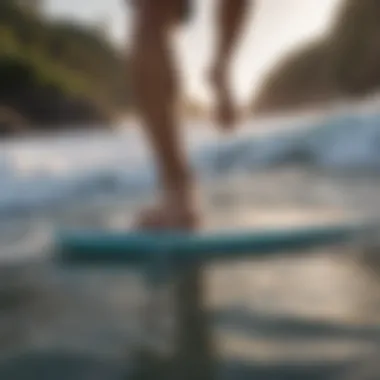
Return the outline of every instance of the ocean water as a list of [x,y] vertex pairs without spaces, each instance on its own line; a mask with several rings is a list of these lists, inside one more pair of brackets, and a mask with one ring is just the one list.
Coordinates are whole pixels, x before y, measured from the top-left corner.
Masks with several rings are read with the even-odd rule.
[[[44,209],[60,209],[84,201],[121,197],[128,200],[137,195],[142,196],[152,195],[156,185],[156,173],[151,154],[143,135],[132,121],[113,132],[68,132],[58,135],[26,137],[22,139],[0,142],[0,173],[2,180],[0,191],[0,219],[37,213]],[[338,108],[333,111],[263,119],[253,119],[240,126],[236,131],[226,136],[221,136],[210,123],[189,122],[184,125],[185,147],[201,183],[213,183],[217,180],[238,176],[250,178],[256,173],[275,168],[301,167],[307,170],[329,171],[338,174],[350,172],[354,175],[366,173],[375,175],[380,169],[380,115],[375,104],[369,109],[362,105],[345,109]]]
[[[154,166],[142,134],[132,126],[112,132],[78,132],[21,139],[0,143],[0,171],[3,185],[0,189],[0,257],[2,261],[0,281],[0,352],[4,361],[0,368],[0,379],[39,379],[42,375],[50,379],[122,379],[129,366],[131,351],[146,340],[141,316],[145,302],[156,295],[155,291],[144,286],[140,273],[124,270],[115,272],[83,270],[64,270],[50,261],[54,254],[49,244],[55,229],[75,226],[128,229],[140,207],[153,199],[156,182]],[[221,366],[221,378],[300,379],[376,379],[380,369],[375,365],[380,343],[380,323],[379,263],[375,248],[359,242],[355,245],[334,247],[266,260],[240,262],[204,268],[209,308],[214,317],[214,329]],[[373,104],[362,104],[316,113],[249,121],[229,137],[222,137],[208,125],[192,122],[186,130],[186,146],[199,178],[203,214],[206,228],[227,228],[301,225],[362,218],[377,218],[380,210],[380,148],[380,115]],[[168,315],[171,301],[162,304],[163,314]]]

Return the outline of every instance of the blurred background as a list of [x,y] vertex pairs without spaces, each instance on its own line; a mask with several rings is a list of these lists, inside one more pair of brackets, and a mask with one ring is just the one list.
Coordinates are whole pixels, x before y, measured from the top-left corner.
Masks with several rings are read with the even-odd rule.
[[[120,0],[1,0],[0,5],[0,223],[0,379],[124,379],[133,349],[143,339],[139,309],[151,290],[144,288],[137,272],[67,271],[51,263],[51,239],[56,229],[77,227],[128,230],[138,209],[155,197],[156,167],[136,116],[128,66],[134,12]],[[213,119],[212,99],[205,78],[214,40],[212,16],[216,1],[197,0],[193,20],[179,31],[176,46],[184,88],[180,104],[183,131],[190,159],[198,174],[204,220],[206,229],[293,226],[378,218],[380,209],[380,2],[373,0],[259,0],[250,11],[248,24],[237,53],[232,75],[233,90],[240,104],[239,127],[228,137],[220,136]],[[213,314],[218,353],[222,361],[220,378],[295,379],[380,379],[378,358],[380,339],[380,263],[373,240],[361,243],[272,259],[206,267],[208,302]]]

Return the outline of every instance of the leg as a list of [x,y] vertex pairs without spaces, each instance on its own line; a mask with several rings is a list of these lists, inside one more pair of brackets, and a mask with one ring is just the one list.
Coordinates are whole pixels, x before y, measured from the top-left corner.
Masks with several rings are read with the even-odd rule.
[[[169,227],[190,228],[194,227],[193,202],[193,187],[191,175],[179,137],[178,121],[175,110],[177,94],[177,83],[176,74],[170,51],[170,34],[183,11],[183,3],[178,0],[141,0],[133,54],[135,93],[140,114],[157,159],[162,184],[163,196],[161,208],[145,217],[142,222],[145,227]],[[178,356],[171,368],[174,372],[172,379],[192,379],[210,380],[212,375],[212,364],[209,331],[205,318],[205,310],[202,297],[203,295],[201,269],[196,265],[183,269],[179,274],[176,286],[175,298],[179,328],[178,339]],[[154,378],[159,378],[156,372]]]
[[175,68],[171,52],[170,35],[180,18],[183,11],[183,5],[181,1],[175,0],[141,0],[139,8],[132,59],[135,96],[139,112],[147,134],[156,157],[162,188],[162,202],[158,210],[149,212],[141,218],[144,227],[169,227],[188,228],[194,225],[193,185],[190,171],[185,158],[179,135],[178,120],[175,109],[176,104],[178,87]]
[[[232,92],[228,83],[227,77],[231,63],[235,46],[241,34],[244,20],[247,13],[248,0],[221,0],[218,2],[219,8],[217,18],[217,47],[211,74],[211,83],[215,92],[216,100],[216,111],[217,121],[223,129],[228,130],[232,127],[236,120],[235,106],[232,96]],[[253,0],[249,2],[254,4]]]

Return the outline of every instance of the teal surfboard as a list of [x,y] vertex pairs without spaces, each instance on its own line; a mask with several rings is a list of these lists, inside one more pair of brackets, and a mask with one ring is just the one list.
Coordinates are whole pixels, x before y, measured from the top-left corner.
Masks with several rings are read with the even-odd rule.
[[85,230],[61,231],[56,235],[57,257],[60,262],[71,265],[135,265],[144,264],[152,260],[163,259],[170,264],[180,264],[192,261],[206,262],[216,260],[232,260],[247,257],[260,257],[282,253],[286,251],[294,252],[331,244],[343,243],[354,239],[365,230],[365,226],[358,224],[312,226],[293,228],[269,229],[239,231],[227,231],[207,233],[164,232],[160,233],[138,232],[110,232],[91,230]]

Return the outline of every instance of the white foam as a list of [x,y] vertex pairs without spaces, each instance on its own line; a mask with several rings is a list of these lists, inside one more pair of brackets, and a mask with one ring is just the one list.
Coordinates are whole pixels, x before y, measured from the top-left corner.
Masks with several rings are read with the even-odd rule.
[[[134,129],[113,132],[79,132],[63,135],[25,139],[2,144],[0,156],[0,175],[2,179],[0,190],[0,216],[20,212],[28,212],[37,208],[56,206],[63,203],[106,194],[122,193],[126,194],[152,190],[155,184],[155,172],[151,155],[142,134]],[[328,113],[317,112],[289,117],[255,120],[248,122],[237,132],[222,138],[208,125],[188,126],[186,136],[190,155],[193,163],[203,178],[212,178],[217,175],[226,175],[233,170],[243,172],[263,169],[275,165],[303,164],[338,170],[343,169],[380,169],[380,115],[374,111],[379,103],[372,100],[355,107],[339,107]]]

